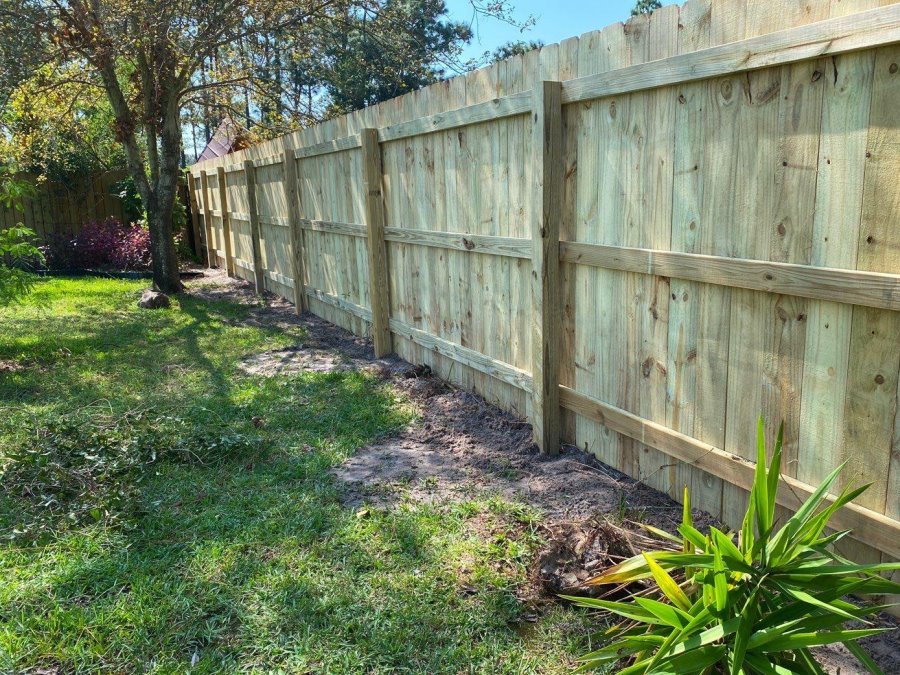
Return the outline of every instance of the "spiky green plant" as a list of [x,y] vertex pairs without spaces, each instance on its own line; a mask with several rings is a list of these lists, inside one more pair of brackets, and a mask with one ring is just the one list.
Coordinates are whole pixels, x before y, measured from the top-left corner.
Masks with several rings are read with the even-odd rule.
[[[864,618],[885,609],[886,605],[860,607],[846,599],[847,595],[866,596],[900,592],[900,585],[881,577],[879,573],[900,568],[900,563],[856,565],[836,554],[832,545],[850,531],[825,533],[830,517],[840,508],[860,495],[868,486],[844,489],[835,499],[827,496],[843,466],[836,468],[787,522],[778,528],[775,511],[782,450],[783,426],[779,431],[768,469],[763,422],[759,419],[756,472],[743,525],[735,537],[711,526],[708,536],[701,533],[692,523],[689,495],[685,487],[683,516],[678,537],[654,529],[657,534],[680,544],[682,551],[645,552],[611,567],[588,583],[624,585],[647,579],[656,582],[649,590],[634,593],[626,602],[566,596],[578,605],[609,611],[626,619],[606,632],[606,645],[582,657],[582,671],[618,663],[621,675],[676,673],[785,674],[823,672],[810,651],[810,647],[841,642],[873,673],[881,672],[856,640],[891,629],[871,627]],[[845,628],[845,621],[863,622],[864,628]]]

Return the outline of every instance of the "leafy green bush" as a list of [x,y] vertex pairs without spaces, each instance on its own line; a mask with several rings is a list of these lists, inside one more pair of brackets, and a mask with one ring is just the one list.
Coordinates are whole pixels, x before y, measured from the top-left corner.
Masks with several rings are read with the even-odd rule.
[[779,529],[775,522],[775,498],[780,472],[783,430],[779,430],[770,466],[766,469],[766,446],[761,418],[758,429],[757,466],[748,509],[737,539],[713,527],[705,536],[693,526],[687,489],[679,537],[659,533],[680,544],[682,551],[645,552],[612,567],[588,583],[626,585],[642,580],[654,580],[652,589],[634,593],[627,601],[569,597],[578,605],[606,610],[626,619],[608,631],[609,644],[583,657],[583,671],[620,662],[622,675],[641,673],[701,673],[760,674],[822,673],[809,648],[832,643],[842,643],[872,672],[881,672],[856,640],[891,629],[843,627],[846,620],[861,621],[886,607],[860,607],[844,599],[848,595],[900,593],[900,585],[880,577],[879,572],[900,569],[900,564],[857,565],[834,553],[832,545],[850,532],[824,533],[830,517],[840,508],[857,497],[869,486],[843,490],[832,502],[827,496],[843,465],[832,472],[795,514]]
[[38,248],[33,244],[34,232],[28,228],[18,225],[0,231],[0,307],[6,306],[19,300],[29,292],[36,280],[36,276],[30,271],[33,264],[42,260],[42,255]]
[[[29,292],[36,278],[30,271],[33,264],[42,262],[42,255],[33,242],[36,233],[20,224],[0,230],[0,308],[17,301]],[[7,209],[21,208],[24,199],[34,195],[34,188],[29,183],[19,180],[8,171],[0,171],[0,204]]]
[[238,458],[242,460],[256,455],[260,446],[259,437],[226,432],[216,435],[207,434],[192,420],[140,412],[107,419],[78,413],[43,423],[18,435],[20,439],[0,457],[0,507],[13,512],[14,529],[1,535],[5,538],[26,541],[37,541],[62,530],[93,522],[115,525],[124,524],[139,508],[139,487],[159,462],[169,461],[181,464],[214,464]]

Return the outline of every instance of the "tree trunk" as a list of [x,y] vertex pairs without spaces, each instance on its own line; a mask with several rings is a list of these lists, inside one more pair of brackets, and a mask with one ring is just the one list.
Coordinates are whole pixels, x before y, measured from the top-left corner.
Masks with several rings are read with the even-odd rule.
[[157,289],[168,294],[177,293],[183,289],[180,278],[177,254],[174,241],[172,221],[172,203],[166,208],[163,204],[156,203],[153,208],[147,208],[152,264],[153,283]]

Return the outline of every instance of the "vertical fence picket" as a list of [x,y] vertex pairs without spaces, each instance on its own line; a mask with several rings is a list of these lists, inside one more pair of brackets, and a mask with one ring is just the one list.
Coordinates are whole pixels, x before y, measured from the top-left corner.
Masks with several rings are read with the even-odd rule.
[[533,198],[530,216],[533,247],[531,289],[532,325],[533,428],[535,441],[543,453],[554,455],[558,453],[560,433],[559,386],[560,335],[559,238],[563,188],[563,165],[561,84],[553,81],[541,81],[533,89],[532,126],[532,138]]
[[390,327],[390,306],[386,249],[384,237],[384,210],[382,192],[382,162],[376,129],[368,128],[362,130],[360,136],[363,160],[363,186],[365,197],[365,212],[367,232],[367,243],[373,339],[376,356],[384,356],[392,351]]
[[209,179],[206,171],[200,171],[202,199],[203,203],[203,214],[206,236],[208,263],[211,268],[217,267],[218,262],[216,248],[213,244],[213,232],[211,218],[211,212],[209,194]]
[[221,213],[223,246],[226,263],[226,273],[231,276],[236,276],[236,272],[234,262],[232,241],[228,205],[226,182],[226,176],[224,167],[217,167],[217,180],[220,200],[219,198]]
[[288,209],[288,225],[290,229],[290,236],[292,253],[291,260],[291,272],[293,276],[295,309],[298,315],[308,308],[304,286],[304,259],[303,232],[300,220],[300,210],[296,163],[293,151],[289,149],[282,154],[282,166],[284,190]]
[[265,289],[265,278],[263,266],[260,233],[260,226],[256,193],[256,181],[255,166],[253,160],[245,160],[243,164],[246,179],[247,199],[249,215],[254,272],[255,290],[257,294],[261,294]]
[[201,234],[201,229],[199,223],[199,209],[195,179],[192,174],[188,174],[188,190],[189,206],[191,213],[191,220],[194,237],[194,253],[200,259],[203,255],[204,242]]

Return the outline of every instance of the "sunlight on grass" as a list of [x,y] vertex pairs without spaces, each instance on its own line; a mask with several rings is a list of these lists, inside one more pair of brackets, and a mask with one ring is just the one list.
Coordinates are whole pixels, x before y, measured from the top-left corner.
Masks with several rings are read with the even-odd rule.
[[[387,384],[358,373],[309,373],[273,378],[249,376],[237,367],[242,356],[295,343],[304,334],[241,325],[250,307],[184,297],[168,311],[149,312],[135,308],[142,282],[81,279],[42,281],[26,306],[0,312],[0,360],[17,365],[0,376],[0,467],[60,417],[81,421],[78,433],[119,435],[149,459],[127,474],[136,491],[117,519],[44,522],[48,533],[33,541],[11,535],[27,512],[46,515],[7,493],[0,500],[0,673],[39,667],[84,672],[186,672],[224,672],[279,669],[289,672],[562,672],[583,647],[583,615],[557,607],[523,631],[521,620],[527,610],[517,599],[537,545],[536,513],[497,499],[436,508],[404,502],[392,510],[355,511],[343,507],[329,470],[361,446],[410,422],[414,412]],[[159,443],[159,460],[145,453]],[[193,444],[176,452],[165,445]],[[113,449],[120,436],[105,441]]]

